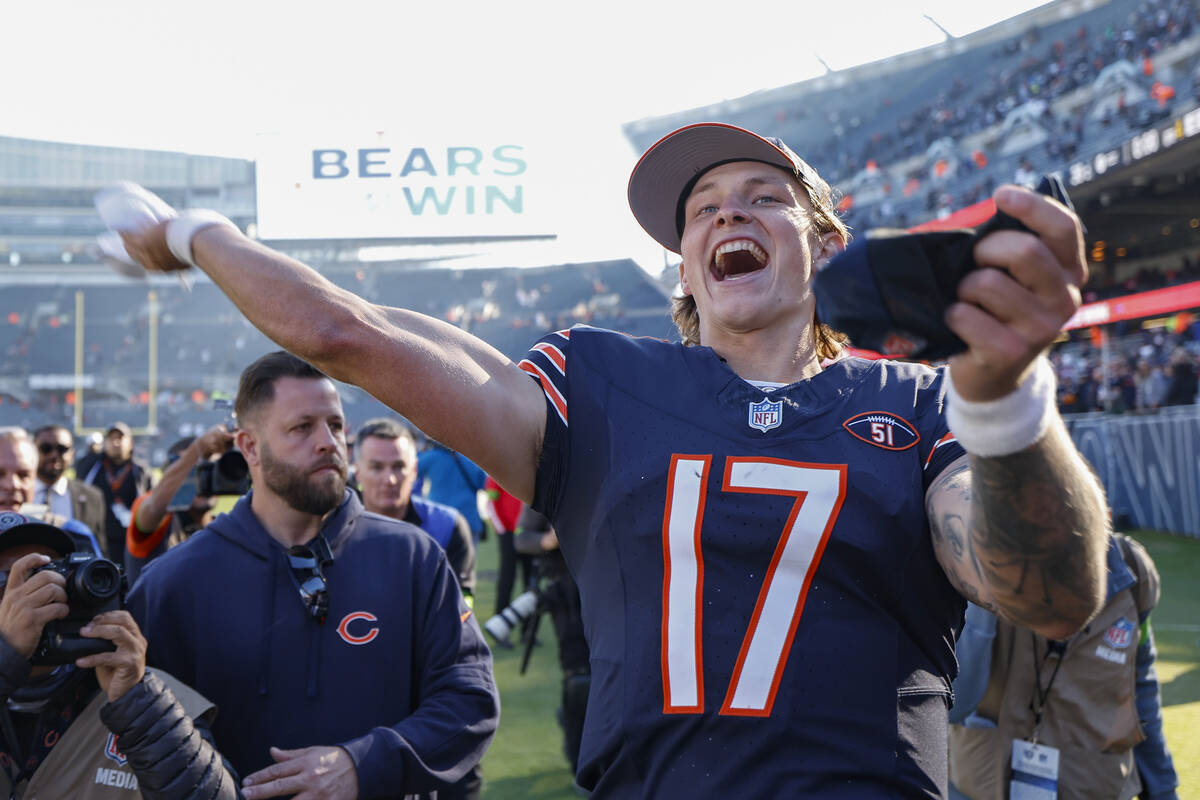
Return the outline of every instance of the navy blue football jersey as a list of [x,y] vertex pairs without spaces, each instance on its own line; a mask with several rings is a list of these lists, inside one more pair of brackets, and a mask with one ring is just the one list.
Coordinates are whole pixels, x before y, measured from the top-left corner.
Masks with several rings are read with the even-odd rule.
[[915,364],[846,358],[810,379],[766,392],[738,377],[713,350],[580,327],[546,336],[519,365],[539,381],[547,397],[547,426],[533,506],[550,518],[580,589],[592,663],[592,679],[578,780],[601,797],[942,797],[946,789],[946,727],[956,639],[965,606],[935,559],[924,507],[925,490],[942,469],[963,454],[943,419],[945,373]]

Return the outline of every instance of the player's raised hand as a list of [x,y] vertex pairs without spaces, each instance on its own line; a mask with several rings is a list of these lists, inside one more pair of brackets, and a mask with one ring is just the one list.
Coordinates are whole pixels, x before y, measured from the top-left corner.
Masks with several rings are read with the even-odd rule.
[[136,277],[142,274],[142,268],[151,268],[129,251],[127,236],[133,236],[136,240],[152,230],[159,229],[165,245],[165,223],[177,216],[175,209],[153,193],[134,183],[123,181],[107,187],[96,194],[94,201],[97,212],[108,229],[97,237],[97,244],[107,264],[123,274]]
[[[97,242],[106,262],[122,273],[136,277],[144,274],[143,270],[162,272],[181,272],[196,263],[192,260],[191,241],[196,232],[212,226],[235,227],[232,222],[216,212],[202,209],[190,209],[178,212],[155,194],[131,182],[120,182],[101,191],[95,196],[95,206],[108,230],[97,237]],[[183,277],[184,286],[190,286]]]
[[968,350],[950,359],[950,370],[956,391],[966,400],[987,401],[1009,394],[1019,385],[1035,358],[1050,346],[1081,303],[1080,289],[1087,279],[1081,222],[1072,211],[1050,198],[1017,186],[1003,186],[994,193],[997,208],[1021,221],[1032,233],[1002,229],[985,237],[974,247],[974,258],[981,268],[968,275],[959,285],[958,301],[947,310],[946,323],[968,346]]
[[167,242],[166,230],[169,219],[142,230],[121,232],[120,235],[126,251],[131,259],[149,272],[175,272],[189,269],[190,265],[179,259],[171,250]]

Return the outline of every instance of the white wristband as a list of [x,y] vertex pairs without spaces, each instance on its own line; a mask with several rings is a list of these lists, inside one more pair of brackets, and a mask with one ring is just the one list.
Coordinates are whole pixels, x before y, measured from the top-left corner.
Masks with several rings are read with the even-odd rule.
[[168,247],[179,260],[193,267],[198,267],[192,255],[192,239],[202,229],[218,225],[237,228],[230,220],[216,211],[204,209],[188,209],[180,213],[167,224],[166,233]]
[[978,402],[965,400],[955,390],[952,379],[947,374],[947,402],[946,417],[950,430],[963,448],[970,454],[985,457],[1009,455],[1025,449],[1041,439],[1049,427],[1056,409],[1056,378],[1048,359],[1040,356],[1034,363],[1034,370],[1014,392],[995,400]]

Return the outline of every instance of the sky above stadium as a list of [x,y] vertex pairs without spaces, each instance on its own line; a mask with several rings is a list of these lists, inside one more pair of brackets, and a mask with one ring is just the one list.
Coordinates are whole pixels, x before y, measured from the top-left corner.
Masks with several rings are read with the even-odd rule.
[[541,131],[588,168],[564,171],[563,197],[581,198],[559,238],[579,245],[584,258],[602,258],[648,241],[627,215],[623,186],[636,157],[621,134],[621,125],[640,118],[686,110],[812,77],[939,42],[945,36],[925,15],[959,36],[1043,4],[1042,0],[996,0],[981,4],[958,0],[746,3],[646,0],[419,3],[352,0],[289,3],[219,0],[185,4],[148,0],[44,0],[0,4],[0,25],[7,34],[0,56],[0,135],[255,158],[264,133],[300,134],[317,127],[367,131],[418,124],[425,130],[485,130],[492,126]]

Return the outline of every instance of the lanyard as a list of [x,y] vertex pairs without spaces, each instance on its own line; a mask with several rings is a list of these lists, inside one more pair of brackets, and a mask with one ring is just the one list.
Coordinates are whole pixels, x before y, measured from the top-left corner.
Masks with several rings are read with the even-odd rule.
[[106,458],[104,464],[106,479],[114,495],[119,491],[132,470],[132,459],[124,464],[114,475]]
[[1069,641],[1059,642],[1047,641],[1047,649],[1046,660],[1050,657],[1052,650],[1057,652],[1058,658],[1057,662],[1044,689],[1041,684],[1041,665],[1038,658],[1038,643],[1036,634],[1031,633],[1033,648],[1033,657],[1035,672],[1035,682],[1033,704],[1033,708],[1035,716],[1032,743],[1037,743],[1038,733],[1050,691],[1064,660]]

